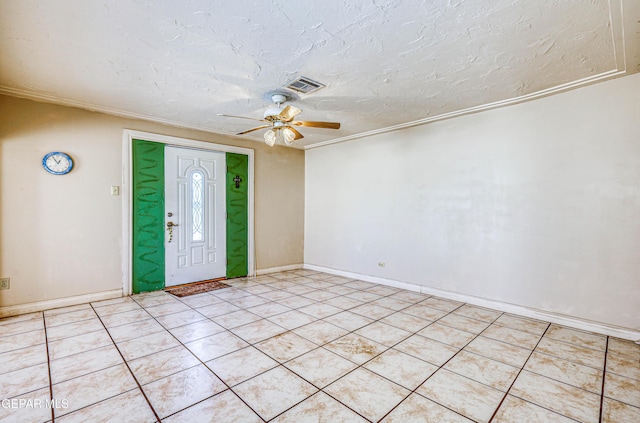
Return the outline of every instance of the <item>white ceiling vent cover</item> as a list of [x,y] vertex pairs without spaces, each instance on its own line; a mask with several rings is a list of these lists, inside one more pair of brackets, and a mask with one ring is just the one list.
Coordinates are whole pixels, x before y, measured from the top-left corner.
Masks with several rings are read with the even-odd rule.
[[306,94],[310,93],[325,87],[325,85],[306,77],[302,76],[284,86],[284,88],[290,89],[297,92],[301,93]]

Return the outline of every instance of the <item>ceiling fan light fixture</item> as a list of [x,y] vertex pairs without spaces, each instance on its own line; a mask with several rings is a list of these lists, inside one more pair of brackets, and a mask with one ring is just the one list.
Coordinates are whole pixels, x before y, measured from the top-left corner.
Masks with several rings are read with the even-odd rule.
[[287,145],[291,145],[295,140],[296,136],[294,132],[289,128],[284,128],[282,131],[284,141]]
[[264,134],[264,139],[266,144],[270,146],[274,145],[276,141],[276,132],[272,129],[268,129]]

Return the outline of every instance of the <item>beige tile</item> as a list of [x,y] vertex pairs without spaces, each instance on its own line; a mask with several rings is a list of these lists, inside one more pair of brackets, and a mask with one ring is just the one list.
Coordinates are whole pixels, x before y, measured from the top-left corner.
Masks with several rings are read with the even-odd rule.
[[169,330],[180,342],[185,343],[191,342],[200,339],[225,331],[226,330],[214,322],[209,320],[205,320],[175,328]]
[[409,314],[426,320],[433,321],[437,320],[448,314],[448,312],[427,306],[421,303],[419,303],[402,310],[403,313]]
[[374,320],[348,311],[344,311],[344,312],[329,316],[322,319],[327,322],[347,330],[348,331],[353,331],[358,329],[374,321]]
[[[292,309],[296,309],[316,303],[314,300],[309,299],[296,295],[291,297],[286,298],[276,301],[279,304],[287,307]],[[329,301],[326,303],[331,304],[331,302]]]
[[325,303],[344,310],[350,309],[364,304],[364,302],[356,299],[344,296],[339,296],[325,301]]
[[200,364],[200,361],[183,346],[178,346],[163,351],[151,354],[145,356],[128,362],[130,368],[133,373],[140,384],[144,385],[175,373],[182,371]]
[[425,382],[416,392],[436,402],[469,418],[478,422],[488,422],[499,405],[505,393],[446,370],[441,369]]
[[476,354],[464,351],[460,351],[457,355],[444,366],[445,369],[505,392],[508,390],[518,374],[520,369]]
[[389,296],[391,298],[396,298],[406,302],[415,303],[420,302],[426,300],[429,296],[421,293],[412,291],[404,290],[400,290],[400,291]]
[[234,392],[264,419],[269,420],[278,415],[308,397],[315,393],[318,390],[310,384],[283,367],[279,366],[258,376],[248,380],[234,387]]
[[47,351],[45,343],[33,346],[27,347],[20,349],[14,350],[0,354],[0,374],[2,374],[48,362],[47,361]]
[[536,351],[585,365],[598,369],[603,369],[605,354],[603,351],[599,351],[588,348],[551,339],[545,336],[540,342],[536,348]]
[[178,301],[169,302],[152,306],[145,306],[145,310],[152,316],[158,318],[158,317],[167,315],[187,311],[192,309],[188,306]]
[[301,327],[294,329],[293,332],[318,345],[323,345],[336,339],[348,333],[348,331],[325,321],[321,320],[322,321],[317,321]]
[[149,401],[154,408],[161,419],[184,409],[209,397],[225,390],[226,386],[204,365],[199,365],[155,381],[149,384],[143,385],[143,389]]
[[354,332],[357,334],[368,338],[386,346],[392,346],[412,335],[412,333],[378,321],[364,327]]
[[18,334],[0,337],[0,354],[10,351],[27,347],[45,343],[45,333],[43,329],[37,330]]
[[426,327],[417,333],[420,335],[455,347],[461,348],[471,341],[476,335],[472,333],[462,331],[448,326],[442,325],[436,322]]
[[[61,401],[68,400],[68,408],[56,409],[55,414],[56,418],[109,398],[131,390],[136,388],[137,386],[133,378],[124,364],[120,364],[57,384],[53,385],[53,398]],[[108,380],[110,383],[103,383]]]
[[[2,318],[0,318],[0,326],[3,326],[19,322],[34,321],[41,321],[42,323],[43,317],[43,312],[36,312],[34,313],[30,313],[13,316]],[[5,329],[3,327],[3,335]],[[44,325],[41,327],[39,328],[44,328]]]
[[428,320],[402,312],[397,312],[383,318],[379,321],[411,332],[417,332],[422,329],[431,324],[432,320]]
[[167,329],[170,329],[186,325],[208,319],[203,315],[194,310],[188,310],[186,311],[180,312],[157,317],[156,320],[163,326]]
[[190,407],[163,420],[164,423],[182,423],[186,422],[193,423],[200,423],[223,422],[260,423],[264,421],[256,414],[232,392],[227,390]]
[[362,315],[363,316],[374,319],[380,319],[385,317],[393,313],[394,311],[388,308],[383,307],[375,305],[372,303],[367,303],[349,310],[350,312]]
[[0,374],[0,399],[11,398],[26,393],[38,390],[49,386],[49,381],[48,366],[46,362],[41,364],[25,368],[2,374]]
[[364,368],[358,368],[344,377],[335,382],[324,389],[325,392],[371,421],[378,421],[406,397],[410,394],[410,391]]
[[640,382],[640,355],[634,358],[624,355],[612,353],[607,353],[606,371],[626,377],[634,379]]
[[231,329],[231,332],[247,342],[253,344],[283,333],[288,330],[266,319],[263,319]]
[[45,316],[45,320],[47,328],[76,322],[84,320],[96,318],[96,314],[92,308],[84,308],[72,311],[66,313],[56,314]]
[[279,363],[269,357],[265,354],[255,348],[250,346],[212,360],[205,363],[218,377],[231,387],[279,365]]
[[600,395],[595,394],[524,370],[519,376],[511,389],[510,394],[584,423],[597,423],[599,419],[600,403]]
[[410,390],[417,388],[422,383],[438,369],[438,367],[419,359],[401,352],[394,349],[389,349],[364,365],[364,367]]
[[315,301],[325,301],[334,297],[338,296],[338,294],[328,291],[324,290],[320,289],[322,290],[314,290],[300,295],[304,297]]
[[348,294],[358,291],[356,289],[344,286],[345,285],[341,285],[337,284],[339,285],[334,285],[330,287],[326,288],[327,291],[335,293],[342,296]]
[[531,372],[586,390],[590,391],[599,395],[602,390],[602,370],[595,369],[591,367],[585,366],[569,361],[537,352],[534,353],[526,364],[525,369]]
[[240,349],[249,345],[241,339],[229,332],[225,331],[186,344],[184,345],[202,361],[208,361]]
[[343,358],[334,353],[322,348],[318,348],[286,363],[285,366],[317,387],[322,388],[349,372],[358,366],[354,363]]
[[482,321],[451,313],[437,321],[439,323],[445,325],[464,331],[476,334],[479,334],[489,326],[489,323]]
[[72,355],[67,356],[59,359],[50,361],[50,367],[52,383],[57,384],[73,378],[81,376],[123,363],[122,357],[113,345],[108,345],[103,347]]
[[366,292],[370,292],[375,293],[382,296],[386,296],[391,295],[400,291],[400,289],[392,287],[377,284],[376,286],[369,288],[366,289]]
[[459,315],[490,323],[494,321],[504,313],[501,312],[476,306],[465,304],[454,311],[453,313]]
[[624,403],[607,398],[604,398],[603,404],[602,423],[635,423],[640,422],[640,408],[634,407]]
[[388,297],[384,297],[374,301],[370,303],[377,306],[385,307],[394,311],[399,311],[409,307],[413,305],[413,303],[400,300],[400,299]]
[[156,320],[147,316],[147,318],[136,322],[114,327],[107,329],[112,338],[116,343],[125,341],[159,332],[164,332],[165,330]]
[[103,323],[107,329],[111,330],[111,328],[123,325],[128,324],[139,322],[150,318],[150,315],[144,310],[140,309],[126,312],[118,313],[100,317]]
[[230,300],[229,302],[239,307],[244,308],[248,308],[268,303],[270,300],[264,298],[257,295],[249,295],[244,297],[236,299]]
[[248,308],[247,311],[259,316],[265,318],[286,312],[291,309],[280,304],[272,302],[264,304],[257,306]]
[[278,335],[256,344],[254,346],[263,352],[281,363],[290,360],[311,350],[317,348],[316,345],[309,341],[292,332],[288,332],[283,334]]
[[628,378],[607,372],[605,376],[604,393],[605,396],[625,403],[636,407],[640,407],[640,383],[636,380]]
[[352,280],[354,281],[347,282],[342,285],[353,288],[358,290],[362,290],[370,288],[376,285],[373,283],[363,281],[359,280]]
[[548,423],[575,423],[575,421],[545,408],[536,405],[511,395],[508,395],[492,422],[497,423],[514,423],[525,422]]
[[394,346],[395,349],[426,361],[437,366],[441,366],[442,365],[459,351],[459,349],[418,335],[415,335]]
[[328,304],[318,303],[299,308],[298,310],[311,316],[319,319],[323,319],[329,316],[337,314],[343,311],[342,309],[332,306]]
[[0,341],[5,337],[24,333],[44,329],[44,324],[42,318],[33,318],[25,320],[10,321],[1,326],[2,330],[0,332]]
[[100,319],[96,318],[80,321],[63,325],[51,327],[47,327],[47,340],[50,342],[61,339],[85,334],[90,332],[103,331],[105,329]]
[[427,422],[450,423],[471,423],[472,421],[420,395],[413,393],[382,420],[383,423],[423,423]]
[[635,343],[630,341],[624,340],[617,338],[610,337],[608,345],[608,351],[615,354],[619,355],[623,355],[630,358],[640,360],[640,344]]
[[128,361],[164,350],[178,346],[180,344],[170,333],[165,331],[166,332],[159,332],[122,342],[119,342],[117,345],[124,358]]
[[537,335],[542,336],[549,325],[549,323],[514,315],[504,314],[494,322],[497,324]]
[[491,339],[481,336],[476,338],[464,348],[467,351],[516,367],[521,368],[529,357],[531,353],[531,350]]
[[241,289],[232,287],[230,288],[226,288],[217,290],[210,292],[210,294],[221,299],[226,300],[230,300],[242,298],[251,295],[251,294]]
[[207,293],[203,293],[194,295],[178,298],[178,300],[187,305],[193,308],[198,308],[213,305],[224,301]]
[[90,303],[91,306],[95,309],[105,306],[110,305],[121,303],[125,303],[132,302],[134,300],[127,296],[128,297],[120,297],[107,300],[99,301]]
[[125,302],[120,302],[95,308],[95,312],[100,316],[104,316],[117,313],[131,311],[140,309],[139,305],[133,301],[127,301]]
[[42,313],[46,317],[54,316],[63,314],[67,314],[73,312],[87,310],[92,310],[92,307],[87,302],[83,304],[73,305],[74,306],[61,307],[53,309],[46,310]]
[[601,351],[606,351],[606,346],[607,338],[606,336],[574,329],[552,324],[545,334],[545,336],[556,340],[573,344],[588,348],[595,349]]
[[260,293],[259,296],[269,300],[272,301],[277,301],[282,300],[290,297],[294,294],[284,291],[278,290],[273,290],[268,292]]
[[368,302],[376,300],[382,297],[381,295],[373,293],[374,292],[368,292],[364,290],[358,290],[360,291],[353,292],[344,296],[355,299],[366,302]]
[[355,334],[350,333],[327,344],[323,347],[357,364],[362,364],[367,361],[378,355],[387,349],[387,347],[376,342]]
[[105,329],[73,337],[66,338],[48,343],[49,356],[52,361],[63,357],[88,351],[105,346],[112,346],[113,342]]
[[247,311],[243,310],[239,310],[231,313],[220,316],[218,316],[211,319],[221,326],[227,329],[231,329],[240,326],[253,322],[257,321],[262,319],[262,317]]
[[63,423],[108,423],[112,422],[125,423],[151,423],[156,421],[155,415],[142,394],[138,388],[132,390],[84,408],[56,419],[56,422]]
[[178,301],[175,297],[167,293],[160,291],[154,291],[156,292],[144,293],[131,296],[131,298],[143,307],[152,307],[157,305],[174,303]]
[[227,302],[219,302],[219,303],[197,308],[198,312],[209,318],[212,318],[223,315],[240,310],[241,308]]
[[282,414],[272,421],[274,423],[310,423],[327,422],[325,423],[336,422],[364,423],[368,421],[362,417],[324,393],[318,392],[310,398],[300,403],[291,409]]
[[[52,417],[51,408],[47,407],[52,403],[47,403],[51,398],[49,386],[45,388],[24,394],[14,398],[5,406],[0,406],[0,422],[7,423],[47,423],[51,421]],[[62,407],[64,404],[56,402],[56,406]],[[19,401],[23,401],[25,405],[21,407]]]
[[307,314],[300,312],[296,310],[292,310],[287,312],[272,316],[268,318],[270,321],[275,323],[289,330],[305,325],[312,322],[316,320],[315,318]]
[[527,332],[521,331],[507,327],[493,324],[482,332],[482,336],[514,345],[529,349],[534,349],[541,337]]
[[448,312],[451,312],[463,305],[463,303],[451,300],[449,300],[433,296],[427,299],[420,303],[420,304]]

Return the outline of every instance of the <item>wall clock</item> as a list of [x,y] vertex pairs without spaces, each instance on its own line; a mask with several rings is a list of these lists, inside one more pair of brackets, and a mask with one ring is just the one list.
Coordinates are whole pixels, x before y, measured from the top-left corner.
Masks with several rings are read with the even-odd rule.
[[70,156],[64,153],[60,152],[50,152],[43,157],[42,164],[45,170],[52,174],[57,175],[63,175],[68,173],[72,170],[73,166],[73,161]]

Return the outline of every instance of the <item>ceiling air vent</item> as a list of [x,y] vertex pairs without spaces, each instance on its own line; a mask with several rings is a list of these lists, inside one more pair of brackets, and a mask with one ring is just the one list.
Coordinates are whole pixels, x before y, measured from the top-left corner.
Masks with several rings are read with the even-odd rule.
[[302,76],[298,78],[284,86],[284,87],[300,93],[307,94],[316,91],[326,86],[318,82]]

